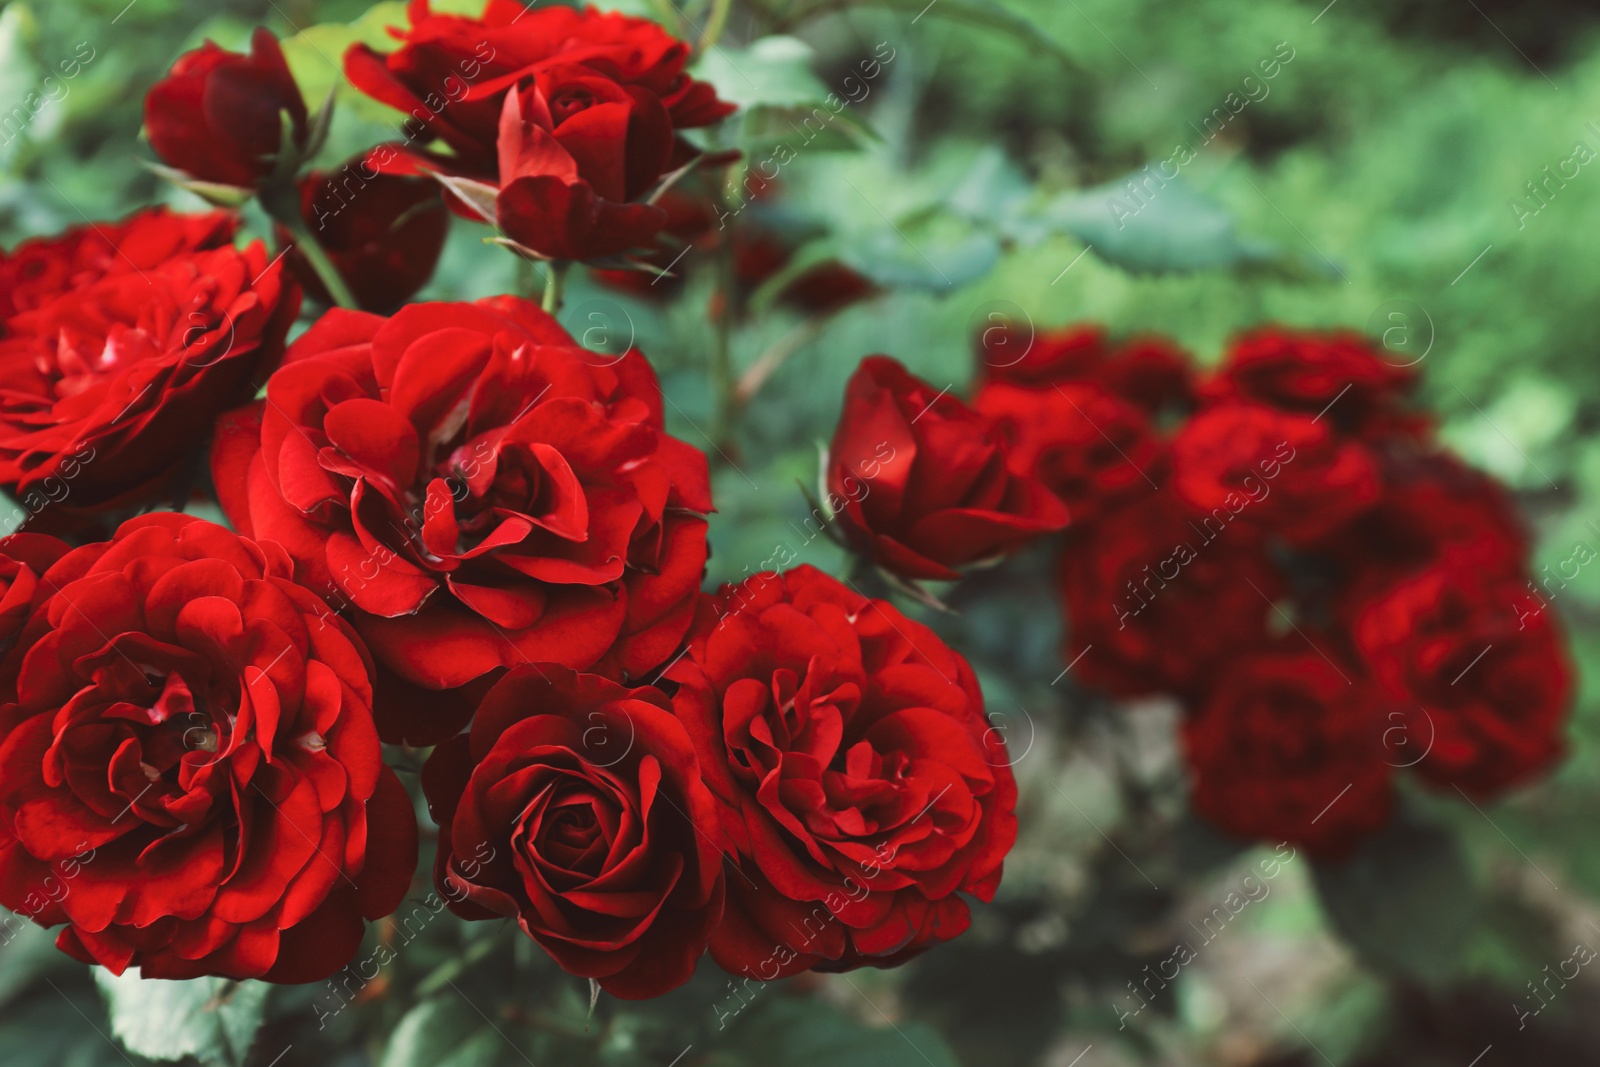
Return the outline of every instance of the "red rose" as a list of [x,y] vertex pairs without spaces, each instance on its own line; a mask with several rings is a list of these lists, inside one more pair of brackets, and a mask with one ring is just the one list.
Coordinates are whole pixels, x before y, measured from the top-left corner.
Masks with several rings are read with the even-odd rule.
[[1095,386],[1078,384],[1037,390],[995,382],[984,386],[973,402],[977,411],[1003,422],[1011,442],[1009,457],[1013,472],[1036,478],[1063,501],[1075,522],[1085,522],[1114,502],[1149,492],[1152,485],[1166,478],[1167,450],[1139,408]]
[[1435,784],[1458,787],[1474,797],[1485,797],[1521,783],[1553,763],[1563,751],[1562,731],[1573,696],[1573,674],[1553,612],[1531,606],[1525,578],[1514,573],[1493,573],[1470,560],[1448,558],[1358,608],[1352,627],[1355,639],[1377,678],[1392,696],[1408,705],[1420,705],[1425,721],[1415,729],[1432,735],[1426,756],[1416,766],[1417,772]]
[[[601,358],[576,345],[554,319],[520,298],[499,297],[474,303],[411,304],[389,320],[357,312],[332,310],[293,345],[286,363],[271,379],[258,428],[248,416],[226,419],[213,445],[214,482],[247,489],[221,492],[221,504],[238,529],[282,543],[294,558],[300,579],[352,615],[378,662],[414,686],[445,690],[532,660],[636,680],[674,654],[690,624],[706,558],[704,514],[712,508],[704,453],[664,433],[659,385],[642,354]],[[380,721],[387,737],[440,740],[460,727],[424,696],[414,723],[380,699]]]
[[1138,335],[1129,339],[1100,366],[1095,380],[1104,388],[1153,413],[1172,407],[1185,408],[1195,403],[1197,387],[1189,355],[1174,343],[1163,337]]
[[1236,339],[1219,371],[1202,387],[1207,400],[1248,399],[1310,416],[1324,416],[1333,427],[1365,437],[1421,430],[1427,422],[1404,410],[1404,400],[1416,381],[1415,370],[1386,361],[1362,336],[1347,331],[1325,334],[1296,331],[1281,327],[1267,327]]
[[1038,334],[1033,328],[1005,321],[989,321],[976,337],[979,376],[984,382],[1039,389],[1072,384],[1093,384],[1153,414],[1171,406],[1188,406],[1194,402],[1196,388],[1189,356],[1173,342],[1155,335],[1136,335],[1114,346],[1103,327],[1084,323]]
[[1370,507],[1379,496],[1378,470],[1372,455],[1361,442],[1341,437],[1327,423],[1254,403],[1226,402],[1195,415],[1177,432],[1172,443],[1174,486],[1179,495],[1201,512],[1224,515],[1230,512],[1292,541],[1303,542],[1322,536]]
[[242,252],[231,247],[179,255],[146,269],[113,273],[10,320],[8,336],[0,340],[0,483],[32,513],[96,514],[146,502],[162,492],[199,447],[194,428],[209,425],[224,408],[246,401],[282,355],[284,337],[297,312],[301,296],[258,242]]
[[[49,587],[41,583],[41,577],[70,549],[66,543],[47,535],[18,533],[0,539],[0,596],[0,661],[7,660],[33,610],[47,593]],[[7,686],[15,672],[0,665],[0,675],[7,676]],[[10,695],[2,695],[0,699],[10,700]]]
[[[427,0],[413,0],[408,9],[410,28],[389,30],[402,43],[396,51],[383,55],[362,44],[353,45],[344,57],[345,73],[359,90],[408,114],[404,127],[408,141],[442,141],[451,155],[431,155],[436,165],[448,158],[452,172],[490,181],[497,175],[497,147],[506,95],[515,87],[527,93],[531,83],[554,68],[587,67],[590,74],[618,84],[636,101],[647,95],[658,101],[670,118],[670,130],[710,125],[733,111],[733,106],[717,99],[714,88],[685,74],[690,48],[648,20],[557,5],[532,9],[510,0],[491,0],[480,18],[432,13]],[[551,117],[564,120],[579,95],[562,100],[550,99]],[[392,159],[395,148],[379,148],[374,158]],[[591,118],[610,121],[611,111]],[[523,115],[532,118],[536,110],[524,107]]]
[[231,242],[238,218],[230,213],[219,211],[197,214],[173,213],[163,206],[137,211],[120,221],[91,223],[54,236],[33,238],[0,255],[0,322],[49,302],[69,290],[86,286],[110,274],[148,270],[181,253],[215,248]]
[[249,56],[226,51],[209,41],[178,59],[168,76],[153,86],[145,98],[145,126],[152,148],[166,163],[201,181],[251,188],[274,170],[284,135],[282,113],[287,113],[292,125],[291,139],[297,150],[305,148],[308,134],[306,105],[274,35],[262,27],[253,32]]
[[1247,839],[1287,841],[1322,856],[1340,856],[1388,822],[1393,803],[1391,766],[1382,759],[1383,699],[1354,668],[1339,668],[1314,651],[1275,650],[1232,658],[1195,715],[1184,721],[1183,740],[1192,777],[1192,804],[1199,813],[1225,831]]
[[652,687],[630,690],[611,681],[548,664],[515,668],[487,694],[469,732],[439,745],[424,768],[424,786],[440,832],[435,877],[454,912],[468,919],[511,917],[569,973],[596,979],[604,990],[628,1000],[656,997],[688,981],[723,908],[722,857],[715,841],[716,814],[684,728],[669,712],[666,698]]
[[688,729],[738,871],[728,874],[728,911],[712,937],[711,954],[725,969],[764,981],[810,968],[834,971],[866,965],[891,966],[964,931],[970,919],[962,893],[990,901],[1016,833],[1016,788],[1000,733],[988,725],[978,684],[970,666],[929,629],[906,618],[887,602],[867,600],[816,569],[803,565],[783,575],[764,572],[706,602],[686,655],[666,674],[679,685],[672,708]]
[[[359,158],[332,173],[312,172],[299,182],[301,212],[308,228],[351,290],[361,308],[383,314],[394,312],[430,280],[448,234],[449,214],[434,181],[370,172]],[[279,244],[290,249],[284,260],[309,295],[326,306],[333,302],[318,274],[293,243],[292,236],[281,225],[275,230]]]
[[672,126],[661,101],[642,89],[622,85],[583,65],[544,67],[525,86],[506,93],[498,141],[498,192],[495,202],[496,223],[505,237],[543,257],[561,260],[597,259],[648,246],[667,220],[664,210],[643,202],[668,168],[673,145]]
[[1268,557],[1258,529],[1234,519],[1227,510],[1209,516],[1193,512],[1170,492],[1149,494],[1070,534],[1060,557],[1059,576],[1069,634],[1064,658],[1076,678],[1123,696],[1192,691],[1229,658],[1265,642],[1272,601],[1284,592],[1284,582]]
[[865,357],[847,385],[844,406],[828,455],[827,481],[830,503],[851,538],[879,565],[908,579],[959,579],[958,566],[999,558],[1038,535],[1062,529],[1068,521],[1067,507],[1036,480],[1008,468],[1008,449],[1000,423],[969,408],[958,399],[910,375],[900,363],[886,355]]
[[371,714],[370,663],[357,636],[310,592],[290,581],[291,562],[276,544],[254,542],[188,515],[154,514],[126,522],[110,542],[89,545],[64,556],[42,579],[52,593],[27,625],[15,701],[0,711],[0,903],[46,926],[67,923],[56,944],[74,957],[119,972],[136,965],[147,978],[181,979],[205,975],[298,982],[319,980],[345,964],[359,945],[366,920],[389,914],[404,896],[416,863],[416,828],[411,804],[393,772],[384,767]]

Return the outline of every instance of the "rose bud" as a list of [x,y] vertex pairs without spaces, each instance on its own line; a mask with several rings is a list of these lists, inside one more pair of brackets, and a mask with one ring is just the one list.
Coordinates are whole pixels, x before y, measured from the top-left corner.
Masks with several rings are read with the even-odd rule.
[[145,978],[186,979],[205,975],[284,982],[318,981],[342,967],[359,947],[365,922],[393,912],[407,891],[418,854],[413,805],[393,772],[384,766],[371,714],[371,665],[357,635],[313,594],[291,580],[292,563],[276,544],[254,542],[201,519],[166,512],[129,520],[110,541],[75,549],[50,568],[42,582],[50,592],[24,631],[14,698],[0,718],[0,903],[46,927],[66,923],[56,942],[63,952],[118,973],[135,966]]
[[866,599],[815,568],[802,565],[783,574],[761,573],[705,601],[687,652],[666,674],[678,687],[672,707],[689,732],[736,868],[727,874],[727,912],[711,938],[712,957],[728,971],[764,982],[811,968],[828,971],[895,965],[966,930],[970,920],[965,895],[991,901],[1001,879],[1003,859],[1015,841],[1017,790],[1002,734],[988,723],[977,679],[967,662],[926,627],[907,618],[886,601]]
[[723,908],[722,857],[716,843],[716,814],[684,728],[669,711],[666,697],[653,688],[632,689],[552,664],[520,666],[504,676],[486,695],[469,732],[439,745],[424,768],[424,787],[440,834],[435,873],[440,892],[456,913],[471,920],[511,917],[569,973],[594,979],[610,994],[631,1000],[658,996],[688,981]]
[[1060,557],[1059,582],[1069,634],[1063,656],[1074,678],[1122,696],[1194,692],[1228,658],[1265,643],[1272,600],[1286,588],[1255,527],[1192,511],[1170,491],[1151,493],[1111,510],[1096,521],[1070,532]]
[[1039,535],[1061,529],[1069,522],[1066,506],[1035,479],[1008,468],[1008,447],[1001,424],[909,374],[899,362],[885,355],[866,357],[847,385],[843,411],[829,450],[826,476],[830,503],[851,541],[880,566],[906,579],[959,579],[956,567],[997,559]]
[[145,99],[145,125],[153,151],[169,165],[200,181],[238,187],[252,187],[274,170],[284,137],[283,112],[291,118],[291,140],[296,152],[305,149],[308,136],[307,108],[275,36],[263,27],[253,31],[250,55],[229,52],[209,41],[178,59],[170,73],[150,90]]
[[1338,667],[1314,650],[1278,650],[1234,658],[1183,728],[1184,747],[1192,776],[1192,804],[1197,812],[1228,833],[1251,840],[1287,841],[1320,856],[1339,857],[1387,823],[1393,807],[1392,766],[1384,760],[1385,701],[1355,667]]
[[1197,510],[1223,518],[1233,516],[1297,543],[1315,540],[1344,524],[1377,502],[1381,488],[1374,455],[1360,441],[1342,436],[1330,424],[1256,403],[1224,402],[1193,416],[1172,439],[1173,484],[1178,494]]
[[0,482],[31,514],[96,515],[157,500],[200,448],[193,428],[210,425],[222,410],[246,401],[282,356],[284,337],[300,306],[299,289],[285,282],[281,263],[272,263],[258,242],[242,251],[229,247],[178,255],[146,270],[116,272],[11,319],[0,348]]
[[[448,234],[449,216],[436,181],[372,172],[359,157],[333,173],[313,172],[299,181],[300,209],[307,228],[347,284],[362,309],[382,314],[393,313],[431,279]],[[280,225],[275,231],[279,244],[290,248],[284,260],[309,296],[327,306],[334,302],[312,265],[293,244],[294,237]]]
[[176,213],[160,206],[139,210],[117,222],[97,222],[74,228],[54,236],[33,238],[0,255],[0,322],[49,302],[69,290],[86,286],[110,274],[148,270],[181,253],[215,248],[231,243],[238,219],[232,213],[217,211],[195,214]]
[[380,665],[405,684],[392,690],[381,678],[379,721],[386,738],[430,745],[460,730],[474,700],[441,702],[436,691],[456,689],[529,661],[551,662],[620,679],[639,679],[675,655],[692,620],[706,559],[706,513],[712,509],[705,454],[665,432],[661,388],[642,353],[603,358],[579,346],[553,318],[521,298],[499,297],[472,303],[412,303],[390,319],[335,308],[296,341],[255,416],[230,415],[220,427],[212,448],[213,482],[224,487],[219,499],[238,530],[283,544],[296,561],[297,577],[348,614]]
[[1473,797],[1486,798],[1523,783],[1555,762],[1564,750],[1563,729],[1571,708],[1575,681],[1559,625],[1545,603],[1531,595],[1526,577],[1513,571],[1490,572],[1469,557],[1449,556],[1356,608],[1352,627],[1356,643],[1390,696],[1425,713],[1418,746],[1432,738],[1415,772],[1439,786],[1459,788]]

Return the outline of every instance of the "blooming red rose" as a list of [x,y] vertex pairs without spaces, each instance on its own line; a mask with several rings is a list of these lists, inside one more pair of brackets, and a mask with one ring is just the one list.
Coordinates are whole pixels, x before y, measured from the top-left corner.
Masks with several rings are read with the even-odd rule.
[[1002,860],[1015,840],[1017,791],[1000,732],[988,725],[976,677],[967,663],[927,628],[906,618],[887,602],[866,599],[810,566],[779,574],[763,573],[705,603],[686,655],[666,672],[679,685],[672,706],[689,731],[737,870],[729,873],[727,914],[712,936],[711,954],[725,969],[764,981],[810,968],[839,971],[865,965],[891,966],[965,930],[970,919],[963,893],[988,901],[1000,882]]
[[1231,659],[1198,709],[1183,725],[1183,740],[1192,779],[1192,803],[1197,812],[1224,830],[1243,838],[1290,842],[1318,855],[1338,857],[1388,822],[1393,807],[1392,768],[1382,757],[1382,737],[1386,724],[1382,695],[1354,667],[1340,667],[1313,650],[1277,649]]
[[113,273],[11,319],[0,343],[0,483],[32,513],[94,514],[142,503],[162,492],[199,447],[194,428],[209,425],[224,408],[246,401],[282,356],[284,337],[298,310],[300,294],[258,242],[241,252],[231,247],[178,255],[148,269]]
[[[451,155],[430,154],[436,165],[448,158],[451,172],[493,181],[498,171],[498,145],[505,98],[514,87],[526,93],[530,85],[555,68],[587,67],[590,75],[618,84],[632,101],[653,97],[668,114],[671,130],[710,125],[735,110],[717,97],[711,86],[685,74],[690,48],[651,21],[588,8],[582,11],[560,5],[531,9],[513,0],[490,0],[481,17],[435,14],[426,0],[412,0],[408,7],[409,28],[390,28],[401,47],[384,55],[363,44],[353,45],[344,57],[345,73],[359,90],[408,114],[404,129],[410,142],[440,141]],[[559,97],[546,97],[554,121],[587,107],[582,95],[588,84],[569,72],[557,80],[570,89]],[[579,124],[612,119],[613,111],[604,110]],[[396,151],[380,148],[374,159],[392,159]],[[523,115],[533,117],[534,110],[524,106]]]
[[1573,695],[1573,672],[1552,610],[1529,611],[1526,579],[1514,572],[1492,572],[1471,561],[1449,556],[1356,609],[1352,628],[1357,644],[1388,693],[1408,706],[1421,706],[1424,723],[1416,728],[1432,738],[1415,771],[1435,784],[1458,787],[1473,797],[1486,797],[1522,782],[1552,764],[1563,751],[1562,733]]
[[0,255],[0,322],[49,302],[69,290],[86,286],[110,274],[148,270],[179,254],[219,247],[231,241],[238,218],[222,210],[198,214],[175,213],[162,206],[139,210],[119,221],[91,223],[54,236],[33,238]]
[[578,64],[543,68],[525,86],[506,93],[498,141],[498,191],[495,201],[495,222],[505,237],[542,257],[561,260],[599,259],[648,246],[667,220],[663,209],[642,202],[668,168],[673,146],[672,126],[661,100],[641,89],[628,87]]
[[1342,437],[1324,422],[1254,403],[1226,402],[1200,412],[1183,425],[1172,441],[1174,486],[1179,495],[1202,513],[1242,512],[1243,519],[1300,543],[1324,535],[1370,507],[1379,497],[1378,469],[1373,456],[1361,442]]
[[[345,281],[362,309],[384,314],[397,310],[431,278],[448,234],[449,216],[436,181],[372,172],[360,158],[331,173],[313,172],[299,182],[301,212],[307,227]],[[325,305],[334,302],[310,262],[293,246],[293,237],[280,225],[275,232],[280,245],[290,248],[284,260],[309,295]]]
[[1012,470],[1040,481],[1064,502],[1075,523],[1087,521],[1108,505],[1148,491],[1166,476],[1167,450],[1139,408],[1096,386],[1080,384],[1033,389],[992,382],[982,388],[972,404],[979,412],[1003,422],[1011,442],[1009,457]]
[[359,945],[366,920],[389,914],[403,897],[416,864],[416,828],[411,804],[393,772],[384,767],[371,713],[371,665],[356,634],[309,591],[290,581],[292,563],[280,548],[187,516],[158,513],[124,523],[110,542],[87,545],[60,559],[42,579],[50,592],[25,629],[15,700],[0,710],[0,903],[47,926],[67,923],[56,944],[74,957],[119,972],[136,965],[147,978],[181,979],[207,975],[289,982],[317,981],[345,964]]
[[1405,410],[1404,402],[1415,381],[1417,372],[1383,357],[1362,336],[1350,332],[1320,333],[1296,331],[1281,327],[1267,327],[1238,338],[1231,347],[1220,370],[1201,388],[1207,400],[1238,398],[1273,405],[1283,410],[1324,417],[1339,430],[1370,438],[1395,432],[1416,432],[1425,427],[1427,421]]
[[879,565],[908,579],[959,579],[958,566],[999,558],[1038,535],[1063,528],[1069,519],[1065,505],[1035,479],[1008,468],[1008,447],[1001,424],[909,374],[899,362],[885,355],[865,357],[847,385],[843,410],[828,453],[827,482],[831,502],[850,538]]
[[631,1000],[658,996],[688,980],[723,909],[722,856],[716,842],[716,812],[684,728],[670,713],[666,697],[653,688],[629,689],[609,680],[546,663],[515,668],[486,695],[469,732],[438,746],[424,768],[424,785],[440,834],[435,876],[453,911],[469,919],[511,917],[569,973],[595,979],[608,993]]
[[295,149],[304,149],[308,138],[307,108],[275,36],[263,27],[254,30],[249,56],[226,51],[209,41],[180,57],[166,77],[151,88],[145,99],[145,126],[152,148],[166,163],[201,181],[250,188],[273,171],[284,137],[283,113],[288,115]]
[[[459,686],[504,668],[536,660],[635,680],[673,655],[691,622],[706,557],[704,514],[712,508],[705,454],[664,432],[661,391],[646,360],[636,351],[614,360],[581,349],[551,317],[520,298],[499,297],[473,303],[412,304],[388,320],[358,312],[332,310],[292,346],[286,363],[269,381],[264,411],[226,419],[213,445],[214,482],[246,489],[219,493],[235,527],[286,546],[302,581],[345,608],[380,664],[413,685],[435,690]],[[405,726],[380,699],[384,735],[432,744],[461,724],[422,706],[418,721]]]
[[1265,642],[1272,601],[1284,593],[1284,581],[1268,557],[1259,531],[1225,509],[1209,515],[1194,512],[1170,491],[1150,493],[1069,534],[1060,558],[1059,577],[1069,634],[1064,656],[1075,678],[1125,697],[1168,691],[1182,694],[1194,691],[1228,659]]

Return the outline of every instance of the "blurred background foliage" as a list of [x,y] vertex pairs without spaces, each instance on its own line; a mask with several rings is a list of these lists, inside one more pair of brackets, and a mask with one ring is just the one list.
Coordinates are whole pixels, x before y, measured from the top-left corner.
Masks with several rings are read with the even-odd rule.
[[[791,554],[843,574],[843,554],[806,524],[820,438],[832,431],[845,378],[864,353],[889,351],[926,379],[960,391],[972,376],[972,337],[998,313],[1046,328],[1084,319],[1173,335],[1209,363],[1234,331],[1266,321],[1366,329],[1417,363],[1446,439],[1471,461],[1513,484],[1540,536],[1535,571],[1600,545],[1600,366],[1590,322],[1600,270],[1600,168],[1574,162],[1600,152],[1600,19],[1585,0],[1198,0],[737,0],[700,72],[747,109],[716,136],[759,160],[788,143],[778,192],[751,205],[752,216],[792,236],[804,261],[836,257],[874,280],[878,295],[834,315],[806,318],[754,293],[733,337],[734,370],[777,366],[733,429],[721,424],[707,377],[712,256],[689,252],[681,296],[658,305],[575,278],[562,319],[588,345],[614,351],[633,340],[661,370],[676,432],[719,456],[712,579],[731,580]],[[1017,759],[1023,831],[996,905],[979,908],[968,936],[894,972],[806,978],[787,989],[736,986],[712,967],[662,1003],[588,1005],[586,991],[496,926],[455,922],[375,934],[398,958],[370,982],[346,980],[345,991],[198,984],[150,998],[55,955],[43,931],[9,926],[0,953],[0,1064],[99,1065],[145,1056],[233,1064],[489,1065],[502,1063],[983,1065],[1264,1064],[1411,1065],[1600,1062],[1600,971],[1550,983],[1579,943],[1600,948],[1596,694],[1600,577],[1583,568],[1557,594],[1584,680],[1568,759],[1551,779],[1488,811],[1415,795],[1408,818],[1348,866],[1318,870],[1300,856],[1264,880],[1273,851],[1221,841],[1186,818],[1169,705],[1113,706],[1063,679],[1048,551],[969,580],[932,624],[972,658]],[[208,37],[238,48],[256,23],[281,33],[309,98],[338,97],[328,166],[391,134],[394,116],[348,92],[335,68],[350,40],[377,42],[403,5],[349,0],[15,0],[0,6],[0,240],[11,243],[160,200],[195,208],[139,165],[141,95],[181,51]],[[536,282],[460,223],[426,298],[471,298]],[[875,55],[883,66],[824,136],[806,140],[803,118]],[[712,9],[689,0],[623,0],[695,40]],[[1132,990],[1188,939],[1198,956],[1141,1011]],[[1188,147],[1180,178],[1134,199],[1127,178],[1178,153]],[[1251,873],[1271,891],[1202,932]]]

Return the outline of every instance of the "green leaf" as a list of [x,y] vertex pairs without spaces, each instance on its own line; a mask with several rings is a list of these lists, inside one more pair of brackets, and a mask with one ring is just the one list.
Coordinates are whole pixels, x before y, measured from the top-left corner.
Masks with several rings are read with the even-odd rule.
[[1031,20],[996,0],[940,0],[930,5],[924,0],[850,0],[849,5],[826,0],[802,12],[801,19],[847,7],[852,10],[875,7],[914,13],[917,21],[924,17],[968,24],[1005,33],[1049,54],[1070,70],[1078,70],[1077,61],[1051,36]]
[[1060,197],[1044,214],[1056,227],[1089,245],[1102,260],[1138,274],[1268,265],[1282,259],[1281,251],[1272,243],[1240,237],[1233,216],[1178,176],[1167,180],[1152,166],[1108,183]]
[[768,1067],[814,1067],[821,1063],[833,1067],[945,1067],[961,1067],[942,1037],[925,1023],[905,1022],[870,1026],[821,1000],[785,998],[769,994],[767,1002],[733,1023],[726,1048],[750,1062]]
[[387,0],[374,6],[349,24],[325,23],[311,26],[281,42],[284,54],[305,99],[309,101],[326,100],[332,92],[339,104],[372,121],[396,125],[404,118],[402,113],[358,92],[343,75],[343,56],[352,44],[364,43],[382,51],[392,50],[397,44],[387,31],[388,27],[408,25],[405,2]]
[[706,52],[697,64],[696,76],[714,85],[720,97],[745,109],[766,105],[781,107],[813,106],[820,103],[830,92],[813,72],[811,66],[814,50],[809,44],[795,37],[778,35],[759,38],[743,49],[718,46]]
[[466,1059],[463,1054],[473,1049],[480,1050],[488,1045],[484,1038],[500,1040],[470,1005],[453,993],[442,997],[426,1000],[411,1009],[397,1025],[379,1067],[440,1067],[458,1062],[486,1067],[493,1057],[479,1054],[477,1059]]
[[1364,841],[1352,856],[1340,862],[1313,861],[1313,876],[1322,904],[1334,928],[1368,964],[1379,971],[1437,983],[1452,975],[1465,940],[1463,933],[1476,927],[1481,904],[1469,869],[1454,836],[1445,829],[1425,822],[1403,807],[1383,832]]
[[24,992],[40,978],[54,971],[72,970],[77,966],[55,948],[55,934],[25,919],[0,910],[0,979],[0,1009]]
[[94,977],[107,1001],[114,1035],[133,1053],[159,1060],[177,1060],[190,1056],[217,1067],[242,1067],[261,1022],[269,985],[253,981],[238,982],[217,978],[202,978],[183,981],[145,980],[132,968],[119,977],[97,967]]

